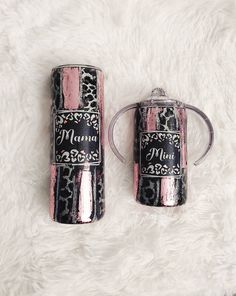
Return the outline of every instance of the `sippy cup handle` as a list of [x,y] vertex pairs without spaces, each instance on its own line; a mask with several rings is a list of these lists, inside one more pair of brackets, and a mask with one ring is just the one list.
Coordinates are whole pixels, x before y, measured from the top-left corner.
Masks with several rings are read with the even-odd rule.
[[134,103],[129,105],[128,105],[124,107],[114,115],[109,125],[108,134],[108,140],[111,148],[113,152],[120,161],[124,163],[126,162],[125,158],[121,155],[116,146],[114,142],[114,128],[116,123],[120,116],[124,114],[126,112],[132,109],[135,109],[138,105],[138,103]]
[[196,166],[203,162],[205,158],[211,149],[213,145],[214,139],[214,130],[210,120],[206,114],[202,111],[196,107],[188,104],[185,104],[186,109],[188,109],[195,112],[203,119],[207,126],[209,134],[209,140],[208,145],[206,149],[199,159],[194,162],[195,167]]
[[[111,148],[113,152],[120,161],[124,163],[126,162],[125,158],[121,155],[116,146],[114,142],[114,128],[117,121],[121,115],[130,110],[138,107],[138,103],[135,103],[128,105],[123,108],[115,114],[110,123],[108,131],[108,140]],[[207,126],[209,133],[209,140],[208,145],[206,149],[199,159],[194,162],[194,165],[199,165],[205,158],[211,149],[213,145],[214,139],[214,130],[210,120],[205,113],[196,107],[188,104],[184,104],[185,108],[195,112],[203,119]],[[157,89],[160,93],[160,90],[164,93],[159,95],[161,96],[165,96],[165,92],[161,89]],[[155,95],[155,88],[152,93],[153,94],[154,93]]]

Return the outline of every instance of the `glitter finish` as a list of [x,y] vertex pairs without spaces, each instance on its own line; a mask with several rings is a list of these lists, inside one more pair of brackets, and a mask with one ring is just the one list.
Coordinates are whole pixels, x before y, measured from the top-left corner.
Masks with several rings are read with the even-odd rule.
[[52,69],[52,114],[51,153],[51,174],[50,197],[50,215],[52,219],[60,223],[75,224],[89,223],[100,219],[104,213],[104,140],[103,121],[104,117],[103,110],[104,91],[103,88],[103,74],[100,69],[92,66],[82,65],[63,65]]
[[119,160],[125,163],[126,161],[124,157],[117,148],[114,141],[114,128],[117,121],[121,115],[130,110],[135,109],[134,138],[134,194],[137,201],[144,205],[160,207],[172,207],[181,205],[186,202],[187,194],[187,115],[186,109],[194,111],[204,120],[209,132],[209,140],[208,145],[201,157],[193,164],[198,165],[205,159],[212,147],[214,140],[214,130],[210,120],[205,113],[196,107],[168,97],[165,91],[160,88],[155,88],[152,92],[149,98],[138,103],[133,103],[124,107],[115,114],[110,123],[108,131],[108,139],[112,150]]
[[187,127],[186,111],[183,105],[179,105],[176,101],[165,101],[164,96],[162,101],[145,101],[138,104],[135,113],[135,126],[134,149],[134,172],[135,196],[137,201],[144,205],[155,206],[177,206],[185,203],[187,194],[187,189],[186,184],[187,178],[186,125]]

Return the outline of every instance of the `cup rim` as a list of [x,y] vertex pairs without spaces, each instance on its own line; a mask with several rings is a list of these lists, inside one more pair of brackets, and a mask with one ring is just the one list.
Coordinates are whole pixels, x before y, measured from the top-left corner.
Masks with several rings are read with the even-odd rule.
[[63,64],[52,68],[52,71],[58,69],[65,68],[69,67],[67,68],[80,68],[82,67],[94,69],[101,71],[102,71],[101,68],[91,65],[83,64]]

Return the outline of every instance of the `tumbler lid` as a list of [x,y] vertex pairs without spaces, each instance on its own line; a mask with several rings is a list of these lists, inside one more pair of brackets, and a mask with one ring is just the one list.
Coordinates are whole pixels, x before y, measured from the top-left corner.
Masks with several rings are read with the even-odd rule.
[[95,69],[101,71],[102,71],[101,68],[91,65],[81,64],[62,64],[64,65],[59,65],[53,68],[52,71],[56,70],[54,69],[69,68],[90,68]]
[[185,108],[185,104],[182,102],[178,100],[170,98],[162,88],[156,88],[152,90],[151,95],[151,96],[144,100],[139,103],[138,104],[140,108],[145,107],[168,107]]

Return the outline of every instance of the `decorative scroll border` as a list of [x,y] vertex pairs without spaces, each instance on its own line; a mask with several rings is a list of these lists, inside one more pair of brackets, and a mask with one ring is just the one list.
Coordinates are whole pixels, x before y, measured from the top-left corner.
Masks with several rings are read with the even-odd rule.
[[[180,173],[176,175],[171,174],[167,175],[153,175],[141,173],[142,167],[141,148],[142,150],[142,138],[144,134],[153,134],[154,136],[157,134],[161,133],[165,134],[169,134],[173,133],[174,134],[179,134],[180,136],[180,132],[178,131],[163,131],[157,130],[159,131],[150,131],[140,132],[139,150],[139,161],[140,175],[144,177],[158,178],[167,177],[181,178],[182,176],[182,153],[181,141],[179,141],[180,155],[180,165],[179,169]],[[152,139],[154,138],[153,136]]]
[[[53,140],[52,138],[53,144],[53,157],[52,164],[59,165],[66,165],[83,166],[87,164],[88,165],[92,165],[96,166],[100,165],[101,161],[101,138],[100,129],[101,123],[100,112],[87,111],[79,110],[58,110],[57,112],[53,114]],[[56,129],[55,124],[56,116],[60,114],[64,114],[66,113],[80,113],[85,114],[83,113],[92,114],[98,114],[98,129],[99,147],[99,152],[98,150],[99,156],[98,161],[91,162],[89,161],[85,161],[80,163],[66,162],[58,162],[56,161],[55,144],[55,133]]]

